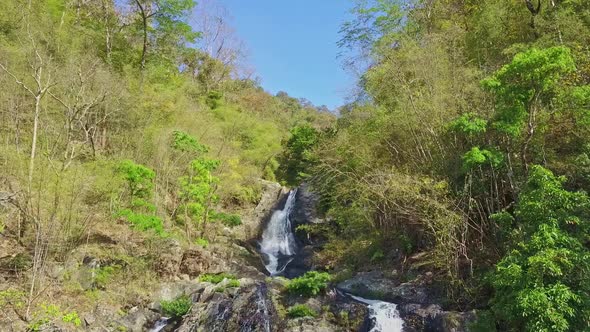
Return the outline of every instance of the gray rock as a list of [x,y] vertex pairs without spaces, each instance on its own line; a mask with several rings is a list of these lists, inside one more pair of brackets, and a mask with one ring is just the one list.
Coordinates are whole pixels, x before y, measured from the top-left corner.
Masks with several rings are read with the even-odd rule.
[[146,328],[150,326],[159,319],[159,315],[152,311],[145,309],[134,307],[129,312],[127,315],[121,318],[116,321],[117,324],[126,328],[128,332],[143,332]]
[[[185,316],[177,332],[201,332],[250,331],[280,331],[279,327],[278,316],[269,291],[264,283],[257,283],[252,285],[241,288],[237,295],[233,296],[226,292],[213,294],[209,296],[201,297],[200,302],[194,304],[189,314]],[[205,290],[202,295],[209,291]]]
[[197,293],[205,288],[208,284],[194,281],[178,281],[176,282],[172,282],[162,283],[158,291],[154,295],[154,300],[158,303],[162,301],[170,301],[179,297],[183,295],[191,295]]
[[310,190],[309,186],[305,183],[299,186],[296,197],[295,205],[291,215],[292,222],[295,227],[301,224],[310,223],[320,223],[324,220],[319,218],[317,212],[317,208],[319,196]]
[[475,320],[476,316],[474,311],[466,312],[445,311],[438,305],[406,304],[399,307],[400,315],[407,323],[406,330],[411,331],[442,332],[469,332],[468,325]]
[[287,189],[282,187],[280,184],[263,180],[258,180],[262,188],[262,193],[259,201],[256,207],[252,212],[242,216],[242,225],[235,227],[231,229],[231,236],[239,240],[246,241],[258,238],[262,232],[265,221],[268,216],[282,196],[286,193]]

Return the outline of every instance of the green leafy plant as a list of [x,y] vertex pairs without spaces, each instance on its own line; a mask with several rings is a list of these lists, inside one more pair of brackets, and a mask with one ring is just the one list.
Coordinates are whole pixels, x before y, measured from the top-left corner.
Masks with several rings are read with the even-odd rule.
[[306,305],[302,304],[298,304],[289,308],[288,311],[287,315],[291,318],[312,317],[318,316],[316,312]]
[[57,319],[62,321],[62,322],[71,324],[76,327],[80,327],[82,322],[77,312],[73,311],[69,312],[63,312],[58,305],[50,304],[41,304],[40,309],[34,312],[32,320],[27,327],[27,331],[33,332],[42,331],[46,325]]
[[26,294],[22,291],[17,290],[13,289],[8,289],[6,290],[0,291],[0,309],[4,308],[7,306],[11,306],[16,309],[20,309],[24,307],[25,303],[25,296]]
[[152,195],[151,191],[153,187],[153,180],[155,177],[155,172],[152,170],[142,165],[136,163],[130,160],[123,160],[118,167],[118,171],[123,174],[124,179],[126,180],[129,188],[131,198],[148,198]]
[[132,224],[135,229],[142,231],[151,231],[158,235],[162,236],[166,234],[164,230],[163,223],[161,218],[152,215],[148,215],[141,213],[137,213],[129,209],[124,209],[118,212],[118,216],[123,217],[130,223]]
[[218,274],[204,274],[200,276],[199,275],[199,280],[203,282],[209,282],[215,284],[217,284],[221,282],[225,279],[232,280],[237,280],[237,276],[227,273],[220,273]]
[[293,279],[288,283],[286,288],[288,292],[307,296],[314,296],[318,294],[322,291],[326,289],[331,278],[331,277],[328,273],[315,271],[308,271],[303,276]]
[[209,244],[209,241],[203,238],[198,238],[195,240],[195,244],[200,246],[204,248],[207,248]]
[[230,288],[239,287],[240,287],[240,281],[235,279],[234,279],[227,281],[226,287]]
[[219,221],[226,226],[230,227],[234,227],[238,226],[242,224],[241,218],[239,215],[235,214],[229,214],[221,212],[213,212],[211,217],[213,221],[214,220]]
[[[565,179],[556,177],[550,171],[539,166],[534,166],[531,170],[527,183],[520,195],[512,223],[516,225],[512,236],[514,244],[509,252],[496,266],[495,271],[491,277],[491,282],[495,289],[492,308],[499,319],[515,330],[530,331],[581,331],[587,327],[590,310],[590,286],[587,282],[587,277],[590,272],[590,251],[581,241],[587,241],[589,224],[587,219],[590,214],[590,200],[585,193],[565,191],[562,186]],[[505,213],[495,219],[510,222],[509,217]]]
[[192,304],[190,297],[186,295],[182,295],[175,299],[170,301],[162,301],[160,304],[162,308],[163,313],[168,316],[175,318],[181,317],[185,315],[190,311]]
[[114,276],[121,268],[119,265],[115,265],[111,266],[107,266],[101,267],[95,270],[95,277],[94,282],[97,288],[105,289],[110,282]]
[[188,134],[184,132],[180,131],[174,131],[173,134],[172,144],[172,148],[179,151],[184,152],[203,153],[208,152],[208,147],[199,143],[195,138]]

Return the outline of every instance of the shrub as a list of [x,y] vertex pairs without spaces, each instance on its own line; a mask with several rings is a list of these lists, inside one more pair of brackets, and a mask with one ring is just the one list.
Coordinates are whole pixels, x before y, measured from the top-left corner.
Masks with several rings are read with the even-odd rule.
[[240,281],[238,280],[232,279],[234,280],[229,280],[226,286],[229,288],[234,287],[240,287]]
[[4,308],[4,307],[9,305],[16,309],[20,309],[24,307],[25,303],[26,294],[24,292],[13,289],[8,289],[6,290],[0,291],[0,309]]
[[128,222],[132,224],[135,229],[142,231],[152,231],[156,234],[161,236],[165,236],[162,219],[156,216],[133,212],[132,210],[128,209],[123,210],[119,211],[118,215],[125,218]]
[[181,317],[188,313],[192,305],[190,298],[186,295],[183,295],[171,301],[163,301],[160,303],[162,308],[163,313],[166,315],[174,318]]
[[229,214],[221,212],[217,213],[212,213],[212,219],[219,221],[226,226],[230,227],[234,227],[238,226],[242,224],[241,218],[239,215],[235,214]]
[[314,296],[326,289],[331,277],[328,273],[322,272],[313,271],[309,271],[302,276],[291,280],[287,285],[287,291],[290,293],[303,295],[310,296]]
[[564,178],[558,178],[550,171],[539,166],[533,166],[526,184],[521,193],[513,216],[504,213],[495,220],[512,220],[513,237],[514,241],[512,248],[496,266],[493,274],[490,279],[495,290],[492,307],[497,319],[516,331],[582,331],[588,327],[588,314],[590,310],[590,285],[587,278],[590,268],[590,253],[586,245],[588,230],[587,216],[590,215],[590,199],[584,192],[569,192],[563,188]]
[[153,187],[153,180],[155,177],[155,172],[152,170],[142,165],[137,164],[130,160],[123,160],[118,167],[118,171],[123,174],[124,179],[127,181],[130,191],[131,197],[143,198],[147,198],[151,196],[151,191]]
[[180,131],[173,131],[172,147],[176,150],[183,152],[189,152],[204,153],[208,151],[208,147],[199,143],[195,138],[184,132]]
[[237,280],[237,277],[231,274],[227,273],[221,273],[219,274],[204,274],[199,277],[199,280],[203,282],[208,282],[212,283],[217,284],[221,282],[225,279],[233,280]]
[[314,317],[318,314],[306,305],[302,304],[298,304],[289,308],[288,312],[288,316],[291,318],[310,317]]
[[107,284],[112,280],[113,276],[117,271],[121,269],[121,266],[117,265],[112,265],[114,266],[105,266],[100,268],[96,270],[95,279],[94,281],[97,288],[103,289],[106,288]]
[[207,240],[203,238],[198,238],[195,240],[195,244],[200,246],[204,248],[207,248],[209,244],[208,240]]

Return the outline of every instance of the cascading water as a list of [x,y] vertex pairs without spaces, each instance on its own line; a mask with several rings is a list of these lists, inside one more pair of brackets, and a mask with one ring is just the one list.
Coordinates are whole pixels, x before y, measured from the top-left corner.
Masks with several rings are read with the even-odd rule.
[[267,271],[272,275],[277,275],[283,272],[288,264],[292,261],[297,249],[296,241],[291,229],[290,213],[295,203],[295,199],[297,191],[296,189],[289,192],[287,200],[283,209],[275,211],[272,215],[270,220],[265,230],[264,230],[260,244],[260,251],[264,256],[264,261]]
[[167,317],[162,317],[155,323],[153,327],[148,330],[150,332],[159,332],[163,330],[164,328],[168,326],[169,322],[170,319]]
[[369,310],[369,317],[374,320],[374,327],[368,332],[399,332],[403,331],[403,326],[404,322],[399,315],[396,304],[375,300],[370,300],[355,296],[349,294],[354,300],[366,304]]
[[[295,257],[298,252],[297,244],[292,229],[290,217],[291,213],[296,201],[297,189],[290,191],[283,209],[274,211],[262,235],[262,239],[260,242],[260,251],[263,257],[264,264],[268,272],[273,276],[278,275],[284,272],[288,265]],[[400,316],[396,304],[375,300],[366,299],[348,294],[353,300],[367,305],[369,312],[369,318],[375,323],[369,332],[399,332],[403,331],[404,322]],[[260,311],[265,313],[266,303],[262,297],[263,301],[255,301]],[[269,331],[268,327],[265,323],[264,327],[265,331]]]

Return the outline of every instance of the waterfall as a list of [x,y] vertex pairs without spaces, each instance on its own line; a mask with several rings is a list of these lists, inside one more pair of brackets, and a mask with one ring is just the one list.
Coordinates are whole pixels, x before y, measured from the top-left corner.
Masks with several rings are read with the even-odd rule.
[[296,189],[289,192],[287,200],[283,209],[274,211],[268,224],[262,235],[262,239],[260,243],[260,250],[264,257],[265,267],[271,275],[277,275],[283,272],[288,264],[292,261],[293,257],[296,253],[297,247],[291,228],[290,214],[295,202],[297,190]]
[[369,317],[374,320],[374,327],[368,332],[399,332],[403,331],[403,321],[399,315],[396,304],[386,302],[377,300],[370,300],[348,294],[350,297],[359,302],[366,304],[369,310]]
[[169,318],[165,317],[161,317],[157,322],[156,321],[153,327],[148,330],[150,332],[159,332],[163,330],[167,326],[169,322]]

